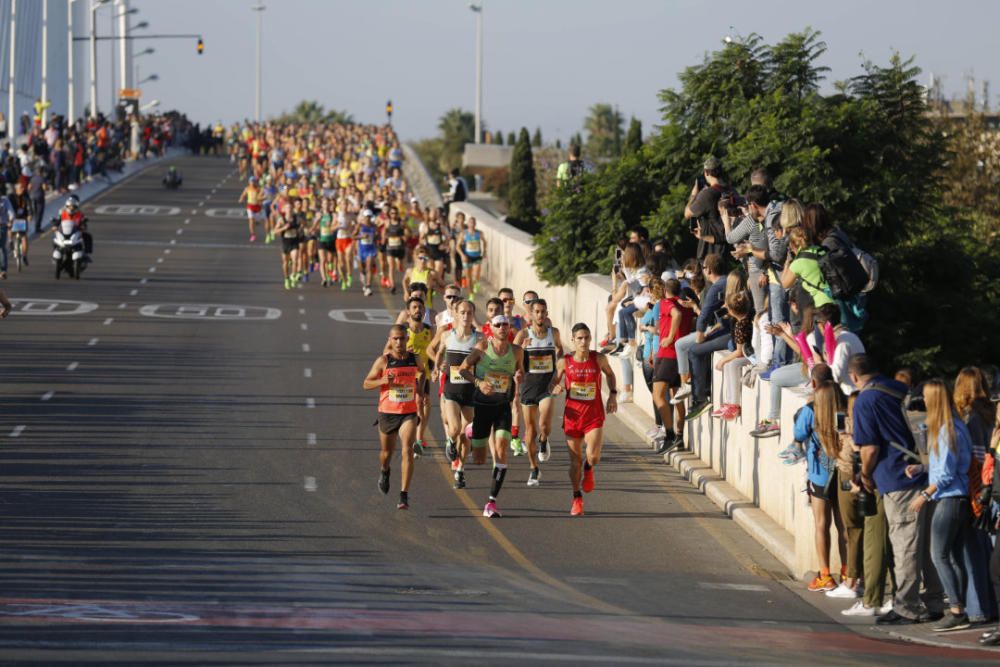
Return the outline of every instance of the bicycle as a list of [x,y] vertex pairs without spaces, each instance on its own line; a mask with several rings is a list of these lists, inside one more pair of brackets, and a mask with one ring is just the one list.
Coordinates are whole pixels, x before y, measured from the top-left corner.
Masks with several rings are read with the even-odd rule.
[[11,243],[18,272],[20,272],[24,263],[23,250],[23,240],[27,234],[27,220],[15,220],[11,225]]

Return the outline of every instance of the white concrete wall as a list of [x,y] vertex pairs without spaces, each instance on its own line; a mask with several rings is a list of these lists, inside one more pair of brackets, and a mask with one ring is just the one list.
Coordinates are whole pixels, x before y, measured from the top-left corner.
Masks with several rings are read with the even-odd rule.
[[[792,440],[791,429],[794,414],[805,400],[798,390],[783,390],[781,420],[786,425],[781,438],[755,439],[748,434],[769,409],[769,383],[759,380],[755,389],[742,388],[742,416],[731,422],[714,419],[708,414],[687,425],[688,445],[699,458],[790,534],[795,552],[774,554],[797,576],[817,567],[812,516],[804,496],[805,464],[787,466],[775,455]],[[547,302],[553,324],[566,333],[575,322],[586,322],[599,340],[606,332],[604,308],[610,294],[611,281],[607,275],[588,274],[580,275],[574,285],[549,286],[537,275],[531,260],[533,241],[530,235],[498,220],[473,204],[462,202],[451,205],[451,216],[460,211],[475,218],[487,241],[484,276],[494,287],[512,287],[519,300],[524,291],[535,288]],[[640,368],[635,368],[634,403],[625,409],[642,411],[653,424],[651,398],[642,379]],[[713,372],[713,396],[721,396],[721,373]],[[831,569],[839,569],[839,560],[833,547]],[[611,366],[620,374],[619,360],[614,359]]]

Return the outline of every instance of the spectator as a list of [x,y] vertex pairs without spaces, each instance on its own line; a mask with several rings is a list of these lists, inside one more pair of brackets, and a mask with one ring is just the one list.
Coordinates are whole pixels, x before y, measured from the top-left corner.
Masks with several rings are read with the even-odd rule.
[[[788,294],[781,281],[781,276],[787,259],[788,241],[788,234],[790,230],[800,226],[804,211],[797,200],[788,200],[781,205],[780,213],[771,225],[766,226],[768,237],[768,271],[769,313],[770,326],[788,322],[790,317]],[[771,372],[781,366],[791,362],[790,350],[784,340],[779,336],[775,336],[771,363],[768,369],[761,373],[761,379],[768,380]],[[768,212],[773,208],[769,205]]]
[[[712,408],[711,393],[711,359],[714,352],[727,349],[731,340],[731,319],[721,310],[711,335],[706,335],[704,342],[698,343],[688,348],[689,363],[691,370],[692,406],[686,418],[689,422],[697,418]],[[732,294],[745,290],[745,282],[742,274],[738,269],[729,274],[726,280],[725,297],[727,303]]]
[[767,280],[765,273],[768,248],[768,240],[765,228],[765,215],[770,203],[770,194],[765,186],[757,184],[750,187],[746,194],[746,213],[738,222],[729,215],[729,209],[725,204],[726,199],[720,199],[719,210],[721,219],[726,232],[726,242],[734,246],[733,256],[737,259],[745,262],[748,274],[748,283],[753,299],[754,312],[761,313],[766,312]]
[[664,299],[659,302],[659,345],[656,355],[653,380],[653,398],[662,420],[664,431],[664,438],[657,443],[657,453],[664,453],[683,445],[683,420],[678,420],[676,432],[674,428],[674,407],[669,403],[668,392],[674,391],[679,386],[680,380],[677,366],[676,341],[691,331],[694,318],[693,312],[679,303],[680,283],[675,279],[664,281]]
[[[838,548],[842,564],[847,561],[846,538],[837,498],[836,455],[839,449],[835,427],[835,415],[842,410],[843,399],[836,384],[828,380],[817,383],[812,397],[798,412],[795,419],[794,438],[805,445],[808,474],[807,489],[814,520],[816,553],[820,564],[818,575],[808,584],[808,590],[814,592],[831,592],[839,587],[830,572],[830,528],[831,517],[838,533]],[[821,414],[822,420],[816,418]]]
[[865,348],[859,337],[845,328],[840,321],[841,311],[836,305],[826,304],[816,310],[815,314],[817,323],[824,327],[823,359],[831,368],[835,381],[839,384],[844,395],[848,396],[855,392],[855,388],[850,379],[848,368],[849,359],[856,354],[865,353]]
[[[995,411],[993,431],[987,464],[984,468],[984,480],[991,482],[990,501],[995,505],[1000,503],[1000,466],[996,466],[996,460],[1000,453],[1000,401],[996,401],[995,406]],[[995,599],[1000,600],[1000,540],[997,540],[992,552],[989,565],[990,577]],[[985,634],[979,640],[982,645],[995,646],[1000,645],[1000,624],[993,631]],[[991,527],[997,528],[994,522]]]
[[696,180],[684,212],[684,219],[691,221],[691,232],[698,240],[697,257],[700,261],[709,254],[714,253],[723,256],[726,250],[725,236],[726,232],[719,213],[719,202],[725,189],[722,179],[723,172],[721,164],[717,158],[709,157],[705,162],[702,176]]
[[[842,579],[837,589],[827,592],[827,596],[832,598],[855,599],[860,596],[863,570],[863,542],[865,518],[857,502],[857,495],[861,488],[857,475],[861,455],[853,441],[851,419],[856,393],[847,398],[847,409],[841,429],[837,415],[831,415],[825,410],[817,413],[817,429],[825,451],[836,463],[836,483],[837,504],[846,542],[846,559],[842,559]],[[827,387],[836,385],[828,382]]]
[[[705,257],[702,273],[708,286],[698,305],[689,299],[685,304],[697,312],[697,318],[695,331],[677,341],[676,345],[679,371],[683,383],[674,398],[679,403],[692,393],[691,378],[689,363],[689,351],[692,346],[706,342],[709,337],[708,331],[716,324],[716,317],[724,302],[727,281],[724,273],[722,256],[715,254],[711,254]],[[712,330],[711,337],[724,335],[725,331],[721,328]]]
[[821,250],[815,245],[810,243],[803,227],[791,229],[789,236],[789,252],[793,260],[787,263],[781,278],[781,285],[786,289],[796,288],[794,299],[802,320],[802,325],[795,337],[799,344],[799,350],[805,364],[811,366],[814,361],[810,348],[805,342],[806,335],[813,331],[813,310],[826,304],[836,304],[829,294],[829,289],[819,263]]
[[[651,397],[653,397],[653,382],[655,362],[659,344],[659,319],[660,311],[659,304],[665,298],[664,289],[664,283],[658,276],[650,279],[648,288],[649,297],[640,296],[635,300],[641,314],[640,327],[642,334],[642,366],[643,376]],[[661,414],[653,398],[654,427],[646,435],[652,439],[665,436]]]
[[[876,488],[883,494],[889,533],[894,559],[894,570],[897,588],[892,611],[878,617],[876,623],[884,625],[903,625],[941,618],[943,606],[941,583],[933,567],[925,561],[925,543],[930,515],[914,502],[927,482],[927,475],[917,471],[907,475],[907,466],[920,458],[916,456],[913,436],[902,409],[902,402],[906,395],[906,387],[880,374],[866,353],[852,356],[848,365],[853,384],[861,389],[854,407],[854,440],[861,450],[861,482],[867,492],[874,493]],[[923,600],[920,595],[921,582],[925,590]]]
[[733,349],[715,364],[715,369],[723,372],[723,379],[721,405],[711,416],[731,421],[741,414],[742,368],[751,363],[746,352],[752,337],[752,322],[750,302],[745,292],[738,292],[727,299],[726,308],[732,319],[732,335]]
[[[928,452],[928,485],[911,499],[909,510],[918,514],[927,503],[935,502],[931,527],[931,556],[948,598],[951,613],[934,626],[934,631],[943,632],[969,628],[970,622],[964,606],[968,573],[964,566],[966,558],[963,554],[972,544],[968,472],[972,455],[971,440],[968,430],[955,411],[951,396],[942,380],[933,379],[924,384],[924,398],[927,410]],[[919,463],[906,466],[906,477],[923,476],[925,467]]]
[[559,164],[556,174],[556,181],[558,186],[562,186],[567,184],[582,174],[586,171],[584,162],[581,158],[581,147],[577,144],[571,143],[569,147],[567,161]]

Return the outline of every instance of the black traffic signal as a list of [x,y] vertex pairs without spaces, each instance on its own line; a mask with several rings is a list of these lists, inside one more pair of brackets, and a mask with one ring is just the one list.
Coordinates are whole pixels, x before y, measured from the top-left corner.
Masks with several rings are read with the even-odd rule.
[[202,38],[199,38],[197,42],[197,47],[196,45],[197,52],[199,55],[203,54],[204,48],[204,43]]

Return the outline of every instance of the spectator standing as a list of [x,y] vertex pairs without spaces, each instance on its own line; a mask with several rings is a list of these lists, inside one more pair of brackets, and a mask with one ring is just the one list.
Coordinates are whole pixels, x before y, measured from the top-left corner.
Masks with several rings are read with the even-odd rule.
[[[943,614],[943,597],[941,583],[936,572],[926,557],[925,543],[928,533],[930,513],[914,502],[927,484],[927,475],[921,471],[907,475],[907,466],[920,459],[916,456],[914,439],[902,407],[907,391],[905,386],[879,373],[867,354],[852,356],[849,365],[852,383],[861,389],[854,407],[854,440],[861,450],[861,482],[867,492],[874,493],[876,488],[883,494],[890,541],[894,558],[894,570],[897,588],[892,610],[875,621],[882,625],[902,625],[940,619]],[[922,582],[924,589],[923,599],[920,593]]]
[[45,197],[47,189],[47,185],[43,177],[40,169],[37,169],[28,181],[28,194],[30,199],[33,224],[35,233],[40,234],[42,230],[42,226],[45,209]]
[[688,302],[697,312],[695,331],[677,341],[676,345],[679,371],[683,383],[672,400],[680,402],[692,393],[692,381],[689,362],[689,351],[692,346],[706,342],[708,338],[726,334],[721,327],[714,329],[709,336],[709,331],[716,323],[717,315],[724,304],[727,281],[722,257],[717,254],[710,254],[704,258],[702,273],[708,286],[699,304]]
[[708,158],[704,163],[702,177],[696,180],[684,212],[684,219],[691,221],[692,234],[698,239],[697,257],[700,261],[709,254],[714,253],[723,256],[726,250],[725,231],[719,212],[719,202],[725,189],[722,179],[723,173],[721,162],[713,156]]

